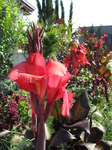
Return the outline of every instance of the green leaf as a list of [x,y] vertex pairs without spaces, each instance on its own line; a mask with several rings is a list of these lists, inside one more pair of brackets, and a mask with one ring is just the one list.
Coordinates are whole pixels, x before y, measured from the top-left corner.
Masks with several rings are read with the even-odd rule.
[[24,100],[20,101],[20,105],[24,107],[26,106],[26,101],[22,101]]
[[71,28],[69,26],[68,31],[69,36],[68,39],[68,43],[70,43],[71,39]]

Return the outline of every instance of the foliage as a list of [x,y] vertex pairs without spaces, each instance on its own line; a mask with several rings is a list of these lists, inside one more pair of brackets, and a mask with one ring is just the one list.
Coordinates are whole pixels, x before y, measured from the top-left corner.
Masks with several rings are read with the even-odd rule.
[[2,8],[0,11],[0,34],[2,35],[0,39],[0,71],[0,75],[4,75],[7,74],[11,66],[13,59],[12,61],[13,52],[17,50],[18,45],[22,42],[23,42],[27,41],[23,34],[23,28],[25,25],[25,23],[24,25],[19,17],[20,10],[19,7],[18,2],[13,0],[14,1],[7,0],[7,1],[5,0],[4,3],[0,3],[0,7]]
[[[53,8],[53,5],[52,0],[47,0],[45,1],[43,0],[41,5],[41,2],[39,0],[35,0],[37,1],[38,15],[38,23],[44,24],[43,25],[45,28],[45,30],[49,30],[50,26],[50,24],[59,22],[60,21],[59,16],[60,16],[59,13],[59,1],[57,0],[53,1],[55,2],[55,6],[54,7],[56,8]],[[70,8],[69,17],[69,21],[72,29],[72,24],[73,8],[73,3],[71,0]],[[61,11],[61,17],[63,20],[64,23],[65,14],[64,9],[64,5],[62,1],[62,0],[60,1]]]
[[112,137],[112,128],[111,127],[112,123],[111,119],[112,121],[112,113],[111,109],[112,111],[112,106],[107,103],[104,97],[103,98],[102,96],[101,101],[100,103],[96,105],[98,112],[99,110],[100,115],[99,116],[101,117],[96,116],[92,116],[94,117],[94,121],[95,120],[99,123],[104,127],[104,132],[105,130],[103,137],[104,140],[111,141]]
[[62,0],[60,1],[61,9],[61,18],[65,18],[64,6]]
[[30,139],[32,140],[23,137],[21,134],[14,129],[9,131],[7,130],[6,130],[2,132],[0,132],[0,143],[1,149],[8,150],[34,150],[34,146],[33,141],[35,139]]
[[[39,0],[37,0],[37,2],[39,17],[38,15],[39,21],[41,21],[42,13],[43,12],[45,11],[45,3],[43,3],[43,8],[42,6],[43,10],[42,12],[41,7],[41,5]],[[43,17],[43,21],[45,21],[44,15]]]
[[[83,91],[80,96],[79,95],[77,99],[75,99],[75,102],[70,112],[70,114],[69,118],[65,118],[61,115],[60,110],[62,103],[63,102],[59,101],[56,102],[51,114],[54,118],[54,122],[56,122],[53,124],[55,131],[55,135],[54,133],[53,137],[50,142],[48,147],[50,148],[51,147],[58,149],[63,149],[61,148],[68,149],[96,149],[94,148],[110,149],[112,145],[112,142],[110,145],[108,142],[104,141],[102,141],[103,134],[104,132],[102,128],[101,130],[101,126],[99,127],[92,124],[94,124],[92,121],[92,117],[93,113],[97,110],[95,110],[90,114],[88,114],[90,110],[90,105],[88,97],[86,91]],[[103,145],[106,144],[106,146]]]
[[96,28],[95,30],[93,23],[88,32],[91,34],[97,33],[96,34],[96,35],[100,35],[101,37],[102,31],[102,26],[98,27],[97,31]]
[[60,49],[61,46],[62,48],[62,41],[63,43],[62,39],[65,35],[67,28],[66,30],[66,25],[61,24],[63,25],[59,25],[55,27],[53,27],[47,32],[46,32],[44,37],[43,38],[43,54],[45,57],[50,56],[48,55],[53,53],[56,54],[56,51]]
[[0,127],[0,132],[4,130],[12,130],[14,126],[18,129],[17,130],[21,132],[24,128],[25,130],[26,123],[27,125],[28,127],[28,123],[30,125],[28,122],[28,121],[31,116],[31,114],[29,117],[29,113],[31,112],[27,112],[30,110],[30,101],[28,100],[28,96],[27,96],[25,91],[21,92],[20,93],[20,89],[19,91],[12,93],[11,95],[1,96],[0,101],[0,124],[1,122]]
[[[27,129],[27,130],[31,128],[31,106],[29,96],[29,94],[24,91],[20,91],[22,90],[20,89],[13,92],[9,95],[2,95],[0,99],[0,137],[5,137],[2,139],[0,138],[0,147],[4,149],[9,149],[6,147],[14,148],[14,146],[10,143],[12,138],[17,134],[19,136],[21,136],[22,132]],[[7,130],[9,131],[10,135],[7,136]],[[15,144],[17,144],[16,138],[15,140]],[[18,141],[18,138],[17,139]]]
[[57,0],[55,0],[55,7],[56,19],[57,21],[59,18],[59,1]]
[[82,30],[81,28],[81,33],[83,33],[85,35],[87,44],[86,48],[87,50],[87,58],[88,60],[91,64],[90,69],[93,74],[97,74],[97,73],[102,77],[103,77],[109,82],[110,82],[109,79],[111,75],[111,73],[108,67],[107,66],[109,62],[109,56],[110,58],[109,50],[106,44],[105,45],[105,40],[108,36],[109,35],[105,34],[98,39],[98,37],[95,37],[95,32],[94,35],[93,33],[91,37],[91,34],[89,38],[89,34],[88,36],[87,31],[83,28]]
[[[47,148],[52,150],[53,149],[82,149],[100,149],[104,150],[107,149],[111,149],[112,143],[106,142],[112,139],[112,130],[111,123],[112,117],[111,107],[112,100],[111,87],[112,86],[108,87],[111,74],[109,73],[105,78],[105,73],[112,69],[108,66],[110,58],[108,48],[104,45],[104,41],[107,35],[105,35],[99,39],[93,35],[90,38],[85,30],[83,32],[87,39],[87,45],[85,46],[81,43],[76,43],[74,39],[71,38],[71,29],[69,25],[68,27],[64,24],[65,25],[60,25],[50,28],[49,32],[45,32],[43,39],[43,54],[46,59],[50,54],[53,59],[57,59],[61,62],[65,62],[64,61],[69,55],[68,64],[68,71],[72,74],[72,78],[68,82],[66,86],[68,90],[74,94],[73,101],[73,106],[68,117],[65,117],[61,114],[63,102],[63,98],[56,101],[51,113],[51,115],[47,123],[50,128],[51,134],[51,139],[47,141]],[[6,129],[12,129],[16,126],[16,130],[17,134],[23,132],[24,129],[29,128],[26,124],[30,126],[31,120],[31,112],[29,104],[29,94],[23,91],[18,90],[10,95],[1,97],[1,106],[0,108],[2,117],[0,121],[0,127],[2,127],[2,131],[4,129],[3,122]],[[14,135],[15,137],[15,132],[9,137],[7,133],[11,132],[7,130],[5,134],[1,133],[2,137],[7,134],[6,138],[0,139],[0,143],[5,141],[2,145],[6,150],[7,144],[10,148],[15,148],[22,149],[35,149],[32,143],[33,139],[33,134],[32,130],[27,130],[23,135],[25,136],[18,142],[16,141],[14,145],[12,145],[6,140],[9,138],[11,140]],[[43,34],[43,28],[35,33],[36,28],[34,26],[33,31],[33,39],[29,33],[28,37],[30,45],[30,51],[35,52],[35,48],[39,52],[39,48]],[[40,40],[39,44],[31,42],[36,38]],[[36,37],[37,32],[41,35],[42,34],[41,38]],[[78,71],[75,75],[74,71],[77,67]],[[9,82],[7,82],[6,86],[9,87]],[[87,66],[86,64],[89,64],[88,61],[92,64]],[[9,121],[9,116],[11,122],[8,123],[7,120]],[[2,83],[3,90],[5,85]],[[21,134],[19,134],[19,138],[21,138]],[[102,70],[99,69],[103,66]],[[16,125],[18,122],[18,127]],[[6,144],[4,147],[4,143]],[[41,51],[42,53],[42,46]]]
[[38,20],[41,24],[43,21],[43,23],[45,27],[48,26],[49,26],[49,25],[55,17],[55,12],[53,8],[52,0],[48,0],[44,1],[45,0],[42,1],[42,5],[39,0],[35,0],[37,1],[38,15]]
[[[106,142],[106,143],[102,140],[111,140],[111,131],[112,129],[109,124],[111,123],[106,123],[110,120],[108,119],[109,117],[111,121],[111,102],[109,97],[110,95],[111,90],[109,90],[107,81],[106,80],[104,77],[99,75],[98,73],[94,74],[91,71],[91,66],[85,66],[84,68],[78,67],[79,71],[77,75],[77,77],[74,77],[69,81],[67,86],[69,90],[71,90],[74,94],[75,102],[81,94],[83,90],[86,90],[87,91],[90,103],[90,110],[92,110],[88,115],[92,114],[91,118],[92,124],[91,129],[90,140],[93,143],[92,138],[99,140],[96,138],[98,133],[100,135],[99,137],[101,141],[98,146],[98,141],[96,145],[97,148],[102,147],[101,145],[107,145],[107,147],[106,148],[104,147],[101,149],[110,149],[111,145]],[[67,128],[67,132],[64,130],[62,130],[62,126],[65,129],[64,125],[60,124],[60,119],[65,125],[65,121],[67,124],[70,123],[66,117],[66,119],[61,116],[60,117],[61,107],[60,101],[59,103],[55,103],[55,104],[54,108],[52,112],[52,116],[55,118],[52,123],[54,128],[52,129],[56,131],[55,132],[53,131],[52,138],[51,138],[49,147],[55,146],[57,149],[63,148],[64,149],[69,147],[71,150],[71,143],[70,141],[70,146],[68,140],[69,138],[71,142],[72,139],[77,143],[75,145],[73,142],[73,147],[78,146],[78,147],[82,146],[87,148],[89,145],[89,149],[91,146],[95,147],[95,144],[92,144],[88,145],[88,144],[84,142],[85,144],[78,145],[77,146],[78,142],[76,139],[74,140],[74,136],[69,133],[68,134],[69,128]],[[74,43],[74,41],[71,42],[73,43],[67,44],[69,42],[65,40],[63,43],[63,50],[62,48],[58,50],[56,55],[59,61],[64,62],[64,57],[67,55],[65,54],[69,54],[69,51],[67,51]],[[92,135],[94,130],[95,133],[96,131],[96,135],[95,137]],[[100,118],[100,120],[96,114],[100,114],[101,113]],[[82,138],[82,135],[81,133],[81,137],[78,138],[81,144],[82,139],[80,140],[79,138]],[[71,74],[73,71],[73,70],[69,70]],[[71,108],[75,111],[74,112],[78,110]],[[75,135],[76,137],[77,135],[77,131]],[[60,137],[58,141],[58,136]],[[57,143],[62,143],[58,145]],[[108,66],[107,64],[107,68],[109,69]],[[83,116],[83,113],[80,115]],[[101,126],[102,128],[101,130],[100,131]],[[83,108],[79,109],[82,110],[82,109]],[[78,114],[80,114],[79,111]],[[58,122],[56,121],[57,119],[58,121]],[[102,125],[104,126],[102,127],[101,125]],[[99,126],[99,128],[96,127]],[[95,110],[97,109],[98,111]],[[106,118],[106,122],[105,120]]]
[[71,1],[70,7],[69,20],[71,20],[73,16],[73,1]]
[[92,25],[89,31],[89,33],[93,34],[94,32],[95,34],[95,30],[93,25]]

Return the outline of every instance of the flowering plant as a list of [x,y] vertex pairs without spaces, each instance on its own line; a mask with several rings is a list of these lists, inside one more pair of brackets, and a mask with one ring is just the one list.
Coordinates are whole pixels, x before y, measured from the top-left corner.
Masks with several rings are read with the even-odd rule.
[[[35,149],[45,149],[45,126],[44,124],[48,118],[54,105],[55,101],[59,99],[59,98],[63,98],[62,115],[65,116],[69,116],[69,111],[72,107],[72,100],[73,94],[65,89],[67,82],[71,77],[71,74],[69,73],[64,65],[59,62],[48,59],[47,66],[44,58],[42,55],[42,34],[43,28],[39,33],[39,28],[36,28],[34,24],[33,29],[33,40],[29,31],[28,32],[28,38],[29,42],[30,54],[26,61],[19,64],[12,68],[8,76],[8,78],[12,79],[14,81],[23,89],[29,92],[30,92],[31,98],[32,113],[33,133],[36,140],[35,145]],[[44,107],[45,97],[47,93],[47,104],[45,109]]]
[[[77,80],[76,74],[77,76],[83,69],[80,68],[84,67],[87,63],[90,67],[90,64],[86,58],[86,50],[85,45],[81,44],[77,46],[76,44],[71,47],[66,56],[64,63],[65,65],[55,60],[51,60],[50,57],[46,62],[42,54],[43,52],[42,46],[43,28],[41,30],[33,25],[33,38],[28,30],[29,50],[29,55],[25,62],[23,62],[12,68],[8,76],[11,79],[19,84],[21,88],[29,92],[31,97],[32,117],[32,125],[33,135],[35,139],[35,150],[45,150],[46,145],[45,142],[45,124],[50,114],[53,116],[53,125],[55,132],[53,138],[47,143],[49,148],[62,149],[61,144],[66,142],[64,148],[71,149],[87,149],[92,147],[96,148],[104,148],[105,143],[106,143],[109,148],[112,146],[106,142],[101,140],[103,135],[103,130],[101,130],[97,127],[92,127],[92,116],[96,109],[90,112],[90,104],[87,92],[89,91],[85,90],[77,95],[74,94],[74,101],[72,107],[72,101],[73,95],[70,91],[72,91],[75,93],[71,87]],[[47,100],[47,104],[45,106],[45,99]],[[101,41],[99,41],[99,42],[101,46]],[[103,81],[98,79],[97,81]],[[67,89],[71,89],[69,92]],[[94,40],[91,38],[92,42]],[[81,70],[78,72],[79,68]]]
[[[0,96],[0,130],[1,134],[3,132],[4,134],[3,134],[0,136],[5,138],[4,140],[8,139],[7,138],[6,134],[5,133],[5,130],[10,132],[11,131],[17,132],[21,134],[26,128],[29,128],[29,130],[31,126],[31,122],[30,119],[31,121],[30,108],[30,100],[28,96],[27,94],[26,96],[26,92],[22,90],[18,95],[17,91],[15,92],[10,95],[4,96],[4,94],[1,98]],[[3,146],[0,142],[0,145],[3,149],[2,145]],[[5,150],[5,147],[4,148]]]
[[[78,47],[75,43],[71,48],[70,50],[71,50],[69,55],[66,55],[64,62],[65,65],[68,69],[69,71],[71,68],[72,67],[72,71],[74,68],[74,75],[76,76],[78,72],[78,68],[79,66],[83,66],[83,68],[86,64],[90,65],[90,64],[86,58],[86,48],[84,46],[86,45],[82,44],[79,44]],[[71,64],[72,66],[70,66]]]
[[110,70],[107,66],[109,62],[110,54],[109,52],[110,50],[107,45],[108,44],[104,41],[106,41],[108,36],[109,35],[105,34],[99,38],[94,34],[96,33],[93,33],[90,37],[88,34],[86,29],[82,28],[81,29],[81,35],[84,35],[86,39],[86,44],[87,42],[86,46],[87,52],[86,50],[87,56],[88,61],[91,63],[91,66],[89,67],[93,74],[97,74],[97,72],[100,76],[105,78],[107,82],[110,82],[110,78],[111,74]]

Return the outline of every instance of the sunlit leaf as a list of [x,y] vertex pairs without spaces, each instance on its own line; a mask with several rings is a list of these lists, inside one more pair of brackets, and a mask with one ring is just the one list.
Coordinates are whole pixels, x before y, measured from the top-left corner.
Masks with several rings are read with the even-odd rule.
[[101,60],[101,62],[102,64],[106,62],[107,59],[104,55]]
[[64,129],[60,128],[56,133],[52,139],[48,147],[51,147],[56,146],[62,143],[66,142],[70,140],[76,139],[71,133]]
[[92,59],[94,59],[94,52],[92,52]]
[[98,140],[96,147],[97,149],[106,150],[110,150],[111,147],[112,149],[112,142],[109,142],[101,140],[99,142]]
[[28,143],[29,145],[31,141],[29,139],[23,138],[22,139],[18,144],[17,146],[19,150],[21,150],[25,149],[25,148]]
[[106,67],[104,65],[100,67],[99,71],[100,75],[103,75],[105,73],[106,69]]
[[79,144],[79,146],[80,150],[95,150],[95,145],[97,144],[91,143],[83,143]]
[[88,96],[86,91],[83,91],[85,92],[81,92],[83,93],[78,97],[71,110],[70,111],[70,118],[72,122],[75,122],[86,118],[90,109],[90,105]]
[[62,121],[62,115],[61,111],[62,107],[62,101],[58,100],[59,101],[56,101],[52,110],[51,115],[52,116],[58,121],[61,123]]
[[108,48],[106,44],[105,47],[106,53],[108,50]]
[[104,77],[106,78],[111,76],[111,74],[110,70],[109,70],[105,72]]
[[102,139],[103,135],[103,131],[97,127],[92,127],[90,132],[91,132],[90,136],[89,137],[88,142],[96,143],[98,141]]
[[5,131],[0,132],[0,137],[2,137],[11,132],[12,131],[7,130],[3,130]]
[[109,62],[109,56],[106,56],[106,64],[110,63]]
[[98,62],[102,61],[101,60],[101,56],[99,57],[98,58]]
[[96,120],[92,120],[92,127],[96,127],[100,129],[101,130],[103,131],[101,132],[105,132],[105,130],[103,126],[97,121]]
[[89,134],[90,134],[90,119],[84,119],[84,120],[77,122],[71,125],[64,125],[64,127],[75,128],[76,128],[80,130],[85,131]]
[[90,50],[89,45],[86,50],[87,57],[89,58],[90,54]]

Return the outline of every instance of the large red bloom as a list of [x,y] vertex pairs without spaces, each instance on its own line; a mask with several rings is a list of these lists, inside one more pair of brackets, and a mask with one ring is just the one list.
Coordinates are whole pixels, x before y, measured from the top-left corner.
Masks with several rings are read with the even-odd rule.
[[14,81],[23,89],[32,93],[32,92],[36,94],[41,101],[44,101],[46,93],[47,93],[47,104],[49,105],[51,102],[56,100],[60,98],[63,98],[63,102],[62,113],[64,116],[68,116],[69,114],[69,110],[71,109],[72,105],[72,97],[74,96],[69,96],[73,94],[67,91],[65,88],[66,85],[71,76],[71,75],[67,70],[65,66],[59,62],[50,60],[48,61],[47,66],[44,58],[41,54],[37,52],[30,55],[25,62],[23,62],[12,68],[8,76],[8,78],[12,79]]
[[46,69],[46,65],[44,57],[39,53],[34,53],[32,54],[28,57],[26,61],[19,64],[12,68],[8,76],[8,78],[12,79],[13,81],[17,82],[18,85],[23,89],[29,92],[33,92],[37,95],[39,99],[43,100],[44,99],[47,86],[47,80]]

